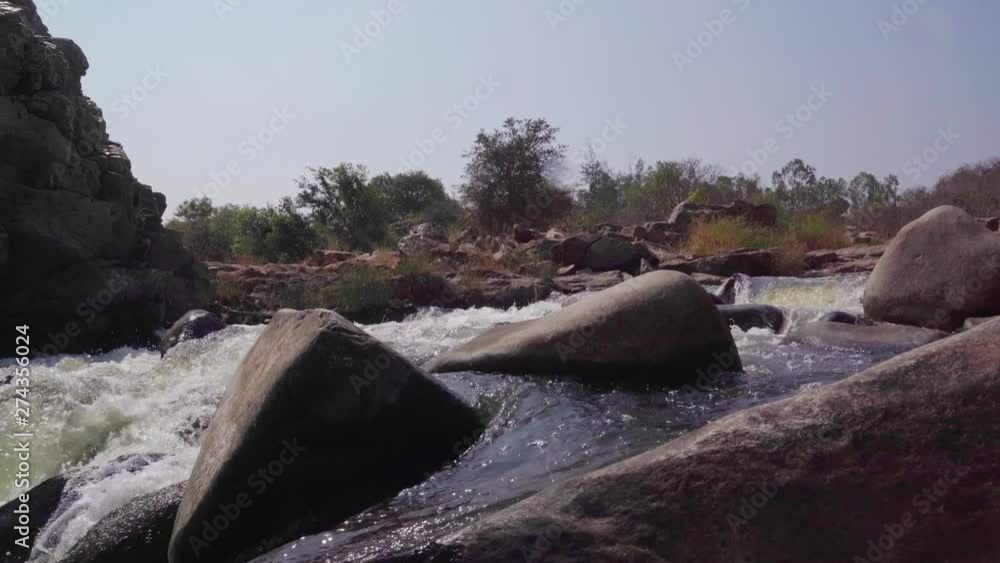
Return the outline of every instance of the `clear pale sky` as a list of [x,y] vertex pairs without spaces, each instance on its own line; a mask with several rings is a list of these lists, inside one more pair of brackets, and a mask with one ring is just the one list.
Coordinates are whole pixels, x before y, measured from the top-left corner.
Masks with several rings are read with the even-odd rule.
[[[507,0],[501,1],[331,0],[36,0],[53,35],[70,37],[81,45],[92,64],[83,88],[103,109],[114,139],[124,144],[139,179],[166,194],[171,208],[202,191],[229,165],[239,172],[214,198],[219,203],[265,203],[295,192],[293,180],[308,167],[348,161],[366,164],[372,173],[397,172],[421,141],[430,154],[420,166],[452,187],[461,181],[464,154],[480,128],[497,128],[506,116],[544,117],[561,129],[560,140],[575,152],[606,132],[611,139],[599,156],[618,168],[641,156],[648,162],[698,156],[733,170],[749,159],[748,151],[773,151],[758,168],[764,179],[790,159],[801,157],[827,176],[852,176],[859,170],[898,175],[905,187],[928,183],[961,164],[1000,155],[1000,111],[997,106],[1000,3],[990,0],[770,0]],[[807,122],[778,122],[811,101]],[[935,161],[916,168],[910,159],[930,150]],[[378,33],[366,45],[356,37],[365,26]],[[392,17],[385,26],[375,23],[374,10]],[[467,100],[472,111],[452,107],[479,93],[481,100]],[[702,31],[702,52],[687,47]],[[813,87],[833,93],[824,101],[812,94]],[[253,144],[245,141],[274,125]],[[274,119],[284,109],[294,117]],[[951,127],[949,141],[937,138]],[[608,121],[622,124],[614,134]]]

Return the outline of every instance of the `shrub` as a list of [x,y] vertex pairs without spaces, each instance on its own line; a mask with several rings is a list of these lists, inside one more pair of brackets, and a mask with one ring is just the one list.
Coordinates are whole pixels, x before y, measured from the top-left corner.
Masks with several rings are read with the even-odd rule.
[[392,290],[389,273],[385,270],[377,267],[366,265],[359,265],[350,269],[337,285],[334,294],[337,308],[347,312],[362,312],[386,307],[392,299]]
[[778,275],[794,276],[802,273],[806,269],[805,256],[807,250],[803,244],[786,241],[778,250],[775,259],[775,270]]
[[837,249],[846,247],[852,244],[843,227],[830,219],[819,214],[811,214],[809,215],[793,217],[790,221],[786,237],[790,243],[799,245],[807,251],[822,249]]
[[719,220],[709,221],[698,221],[692,227],[687,244],[688,250],[696,254],[713,254],[742,249],[767,249],[779,246],[782,241],[780,235],[775,231],[768,228],[750,224],[741,218],[724,218]]
[[216,299],[223,302],[237,302],[241,299],[242,292],[238,284],[232,280],[226,279],[219,279],[216,284]]

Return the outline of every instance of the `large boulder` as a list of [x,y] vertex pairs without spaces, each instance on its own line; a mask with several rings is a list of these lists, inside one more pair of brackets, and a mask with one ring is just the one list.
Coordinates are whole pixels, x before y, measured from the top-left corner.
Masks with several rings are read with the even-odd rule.
[[226,328],[226,324],[215,314],[202,310],[194,310],[187,313],[175,322],[171,328],[162,336],[160,344],[161,358],[168,351],[182,342],[189,340],[197,340]]
[[435,358],[427,367],[432,372],[472,371],[545,374],[563,373],[622,381],[647,380],[670,384],[683,383],[695,375],[695,371],[721,365],[725,369],[740,371],[742,366],[730,332],[707,292],[690,277],[675,272],[657,271],[633,279],[583,299],[540,319],[494,327],[469,342]]
[[110,513],[95,524],[60,563],[167,563],[168,545],[177,511],[182,499],[186,483],[179,483],[137,498]]
[[1000,495],[996,495],[996,477],[1000,462],[1000,417],[1000,321],[919,349],[832,385],[730,415],[647,453],[557,485],[415,553],[384,561],[475,563],[498,561],[634,562],[792,562],[827,563],[889,561],[896,563],[979,563],[996,560],[1000,549],[994,533],[1000,523]]
[[798,326],[789,332],[787,336],[788,341],[853,350],[881,353],[899,354],[939,340],[948,337],[948,333],[936,330],[900,325],[883,325],[865,326],[832,321],[817,321]]
[[38,354],[85,352],[128,344],[154,343],[154,331],[167,320],[177,318],[190,309],[207,307],[212,301],[212,285],[207,269],[183,248],[178,234],[163,228],[162,219],[167,199],[136,179],[124,150],[110,139],[101,111],[81,90],[81,79],[89,66],[80,48],[72,41],[51,37],[30,1],[0,0],[0,284],[6,295],[0,302],[0,317],[12,324],[29,324],[37,337],[32,344]]
[[750,223],[771,227],[777,225],[778,215],[777,209],[769,204],[755,204],[738,200],[729,205],[719,205],[701,204],[690,202],[683,202],[674,209],[668,221],[673,231],[683,233],[688,231],[697,221],[714,221],[724,218],[742,219]]
[[330,310],[299,311],[283,310],[277,313],[244,360],[218,408],[206,434],[178,513],[170,546],[170,562],[239,563],[290,540],[326,529],[418,482],[456,456],[481,433],[482,423],[475,411],[392,350]]
[[903,228],[889,246],[867,282],[863,300],[866,317],[879,321],[928,327],[949,331],[961,327],[966,318],[1000,315],[1000,237],[991,232],[962,210],[951,206],[943,206],[933,210]]
[[642,259],[656,265],[660,260],[642,243],[633,241],[623,236],[612,233],[604,235],[589,233],[582,233],[562,240],[554,244],[550,251],[551,259],[558,264],[591,270],[596,272],[613,271],[624,271],[636,276],[640,273]]

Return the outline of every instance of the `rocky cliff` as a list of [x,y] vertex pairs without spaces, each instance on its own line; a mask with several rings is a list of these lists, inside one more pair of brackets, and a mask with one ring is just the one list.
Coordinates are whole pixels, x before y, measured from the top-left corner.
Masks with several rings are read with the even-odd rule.
[[166,208],[166,198],[135,179],[123,148],[110,140],[100,108],[82,93],[81,80],[89,65],[81,49],[71,40],[51,37],[31,0],[0,0],[0,292],[0,315],[10,331],[17,323],[31,326],[31,348],[40,353],[79,352],[145,341],[161,323],[173,321],[189,309],[207,306],[213,299],[209,271],[182,248],[178,234],[163,228],[161,218]]

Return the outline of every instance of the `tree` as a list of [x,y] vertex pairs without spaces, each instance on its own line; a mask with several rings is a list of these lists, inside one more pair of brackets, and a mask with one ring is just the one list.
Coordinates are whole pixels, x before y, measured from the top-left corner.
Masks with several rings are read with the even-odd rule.
[[414,171],[395,175],[383,174],[372,179],[372,184],[384,197],[393,222],[407,221],[414,222],[432,222],[447,226],[457,221],[461,210],[459,204],[448,195],[441,180],[429,177],[424,171]]
[[217,220],[218,209],[214,208],[210,198],[200,198],[186,201],[180,204],[175,214],[177,218],[167,226],[180,232],[185,246],[198,258],[202,260],[223,261],[229,260],[232,256],[231,245],[231,226]]
[[774,172],[772,176],[773,190],[780,204],[789,211],[797,213],[820,210],[824,207],[842,205],[847,193],[847,186],[846,181],[840,178],[817,178],[815,168],[807,164],[802,159],[796,159],[789,162],[779,171]]
[[300,191],[295,201],[298,206],[308,209],[314,219],[327,227],[333,235],[353,248],[369,250],[388,239],[388,222],[390,218],[385,197],[377,187],[367,181],[367,170],[365,166],[343,163],[332,169],[324,167],[309,169],[309,175],[296,180]]
[[582,203],[589,211],[606,216],[616,211],[622,207],[624,198],[620,178],[612,175],[606,163],[598,160],[592,151],[581,167],[581,175],[586,185],[586,190],[582,196]]
[[462,189],[462,200],[469,207],[474,221],[487,231],[502,232],[519,223],[528,226],[543,227],[570,210],[572,203],[569,193],[556,187],[551,180],[551,172],[564,156],[566,147],[556,142],[557,129],[543,119],[522,119],[508,118],[500,129],[490,132],[480,131],[471,150],[464,155],[468,158],[465,171],[466,182]]

